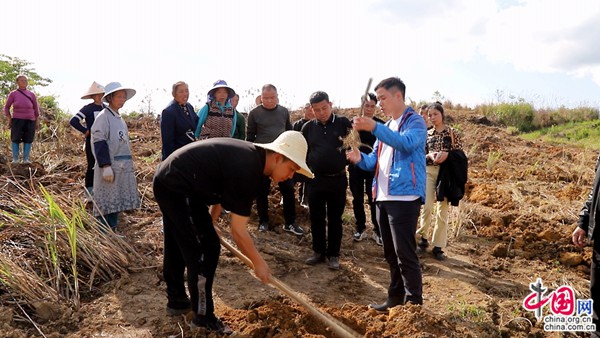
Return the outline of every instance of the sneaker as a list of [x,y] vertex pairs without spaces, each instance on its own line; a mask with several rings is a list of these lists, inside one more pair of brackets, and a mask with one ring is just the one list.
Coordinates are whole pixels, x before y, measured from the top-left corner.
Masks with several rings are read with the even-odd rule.
[[191,329],[202,328],[210,332],[214,332],[220,335],[230,335],[234,332],[229,326],[225,324],[218,318],[209,319],[205,316],[197,315],[192,320],[189,325]]
[[262,232],[267,232],[269,230],[269,226],[268,222],[261,222],[258,228],[259,231]]
[[367,233],[364,231],[356,231],[353,236],[354,241],[359,242],[368,237]]
[[313,255],[306,260],[305,263],[309,265],[315,265],[319,263],[324,262],[326,258],[325,255],[315,252],[314,251]]
[[383,241],[381,237],[381,236],[374,232],[373,231],[372,238],[378,246],[383,246]]
[[329,257],[328,264],[329,269],[338,270],[340,269],[339,257],[333,256],[331,257]]
[[183,314],[185,314],[191,311],[191,305],[190,301],[186,299],[186,300],[177,301],[169,302],[167,304],[166,311],[168,316],[175,316]]
[[446,257],[443,251],[440,247],[434,247],[432,251],[432,253],[435,259],[441,261],[445,260],[446,258]]
[[283,225],[283,230],[290,232],[296,235],[300,236],[304,235],[304,231],[302,227],[301,227],[295,223],[290,223],[292,224]]

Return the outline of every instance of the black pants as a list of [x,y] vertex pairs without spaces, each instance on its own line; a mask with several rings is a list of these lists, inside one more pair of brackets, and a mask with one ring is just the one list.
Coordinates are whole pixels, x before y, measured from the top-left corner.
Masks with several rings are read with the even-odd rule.
[[[599,318],[600,314],[600,239],[595,239],[593,243],[593,252],[591,265],[590,278],[590,296],[593,301],[593,322],[596,326],[596,332],[592,334],[592,337],[600,337],[600,322]],[[596,231],[599,229],[595,229]]]
[[388,297],[405,297],[407,302],[411,302],[415,304],[422,304],[422,275],[418,257],[416,253],[416,243],[415,234],[420,211],[421,203],[420,199],[413,201],[387,201],[377,202],[377,217],[379,221],[384,250],[384,256],[389,266],[391,275],[391,281],[388,290]]
[[[279,189],[283,198],[283,205],[284,217],[286,224],[291,224],[295,222],[296,218],[294,184],[294,180],[290,179],[278,183]],[[256,201],[258,217],[259,216],[259,223],[268,222],[269,218],[268,209],[269,204],[268,201],[268,197],[270,193],[271,181],[270,177],[263,177],[258,195]]]
[[376,208],[372,196],[372,185],[374,176],[374,172],[364,171],[353,165],[348,165],[349,177],[349,185],[353,198],[352,205],[353,203],[353,209],[356,220],[356,230],[359,232],[363,232],[366,228],[366,216],[364,206],[364,196],[366,193],[371,215],[371,221],[374,227],[374,232],[379,235],[380,234],[379,227],[376,216]]
[[[206,204],[195,198],[174,192],[155,181],[154,186],[155,198],[163,214],[164,230],[164,250],[163,273],[167,288],[167,301],[176,303],[187,298],[184,283],[184,270],[187,265],[187,275],[188,289],[194,315],[204,315],[208,317],[214,317],[214,303],[212,297],[212,288],[215,274],[218,263],[221,246]],[[205,281],[203,287],[198,281]]]
[[11,142],[16,143],[32,143],[34,139],[35,133],[35,127],[36,121],[27,119],[12,118],[11,123]]
[[85,153],[86,155],[87,167],[85,175],[85,186],[86,188],[91,187],[93,187],[94,173],[93,169],[95,165],[95,159],[92,150],[91,143],[91,139],[90,137],[86,137],[85,142]]
[[343,232],[342,225],[342,215],[345,207],[346,197],[347,180],[345,174],[334,177],[317,176],[312,180],[307,183],[309,197],[308,201],[310,214],[311,228],[313,243],[313,250],[328,257],[339,257]]

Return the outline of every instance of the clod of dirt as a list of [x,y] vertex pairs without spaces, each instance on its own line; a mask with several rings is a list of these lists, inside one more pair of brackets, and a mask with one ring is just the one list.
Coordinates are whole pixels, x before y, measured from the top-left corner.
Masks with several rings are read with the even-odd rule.
[[13,311],[11,308],[7,307],[0,307],[0,324],[12,324],[13,320]]
[[508,245],[504,243],[498,243],[492,250],[492,254],[494,257],[503,258],[507,256],[508,252]]
[[538,234],[539,238],[550,242],[555,242],[560,240],[564,238],[565,237],[558,232],[552,229],[547,229]]
[[572,252],[566,252],[562,253],[559,259],[559,261],[562,265],[569,266],[575,266],[579,265],[583,261],[583,257],[581,254]]
[[59,319],[62,315],[64,309],[58,304],[54,304],[47,302],[39,302],[34,304],[36,314],[41,320],[46,321],[51,321]]

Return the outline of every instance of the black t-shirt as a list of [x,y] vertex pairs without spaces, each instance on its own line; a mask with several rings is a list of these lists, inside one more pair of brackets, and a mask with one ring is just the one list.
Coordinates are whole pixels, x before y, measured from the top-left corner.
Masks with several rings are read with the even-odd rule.
[[302,118],[301,119],[293,123],[292,128],[292,130],[300,132],[304,124],[309,121],[309,120]]
[[347,135],[352,127],[351,122],[345,117],[332,114],[327,123],[323,124],[316,119],[306,122],[302,128],[302,132],[307,141],[308,147],[307,164],[316,175],[335,175],[345,170],[346,162],[345,149],[342,149],[343,144],[341,139]]
[[[361,141],[364,145],[362,146],[359,147],[359,150],[364,153],[369,154],[372,150],[372,148],[376,140],[376,137],[371,133],[373,132],[367,131],[362,130],[360,131],[359,132],[359,136]],[[385,122],[379,118],[377,117],[373,117],[373,120],[380,123],[384,124]],[[366,145],[370,146],[369,147],[365,146]]]
[[173,192],[198,198],[205,201],[207,205],[222,203],[223,208],[239,215],[246,216],[250,215],[252,203],[259,189],[259,184],[262,180],[265,161],[265,150],[251,143],[231,138],[215,138],[195,142],[178,149],[159,165],[154,180]]

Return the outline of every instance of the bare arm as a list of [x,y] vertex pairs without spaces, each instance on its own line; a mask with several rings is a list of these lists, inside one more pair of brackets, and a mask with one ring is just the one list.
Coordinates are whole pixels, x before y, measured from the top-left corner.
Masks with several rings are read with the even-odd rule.
[[269,283],[272,274],[270,269],[266,262],[257,250],[251,237],[247,230],[248,217],[238,215],[234,213],[230,214],[231,231],[232,237],[237,246],[245,256],[247,256],[252,262],[256,277],[266,284]]

